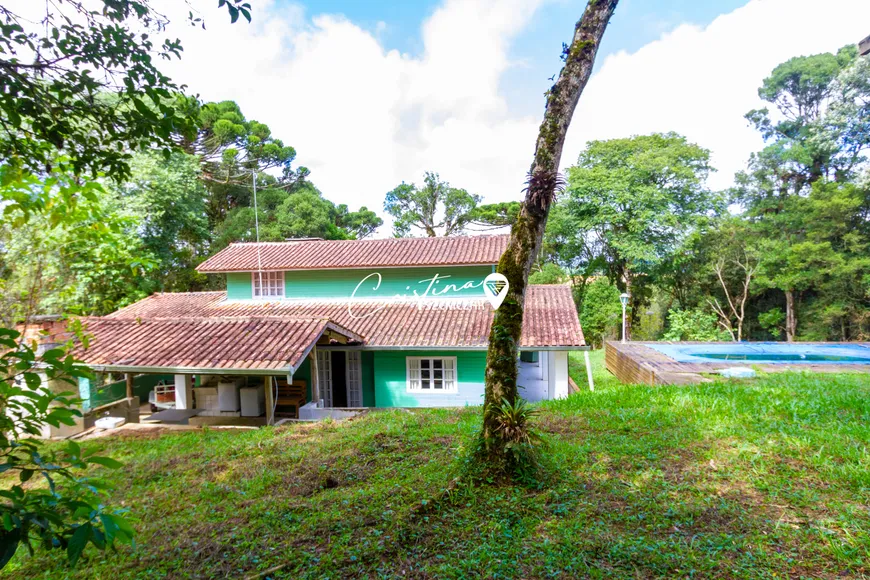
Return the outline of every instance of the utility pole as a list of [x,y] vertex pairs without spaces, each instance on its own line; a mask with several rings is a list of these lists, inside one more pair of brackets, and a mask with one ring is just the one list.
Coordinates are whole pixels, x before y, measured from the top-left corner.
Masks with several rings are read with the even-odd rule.
[[868,36],[862,40],[858,44],[859,55],[863,56],[870,55],[870,36]]

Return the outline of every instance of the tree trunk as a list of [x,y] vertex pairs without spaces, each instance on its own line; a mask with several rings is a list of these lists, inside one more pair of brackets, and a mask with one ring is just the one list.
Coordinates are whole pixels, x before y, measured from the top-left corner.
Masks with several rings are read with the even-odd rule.
[[785,329],[787,342],[794,342],[796,331],[796,324],[797,326],[794,299],[794,290],[785,290],[786,306],[786,310]]
[[590,0],[581,19],[576,25],[572,44],[565,49],[563,56],[565,64],[557,80],[548,93],[544,118],[539,130],[534,159],[530,169],[525,199],[518,216],[512,227],[509,244],[498,265],[497,271],[506,276],[509,283],[507,296],[496,312],[490,331],[485,381],[484,421],[482,434],[487,453],[492,455],[504,452],[504,442],[497,440],[497,418],[493,412],[493,406],[501,404],[503,399],[513,403],[517,400],[518,350],[522,328],[526,285],[531,267],[538,255],[550,207],[561,181],[558,170],[566,133],[579,98],[592,72],[594,61],[601,39],[618,0]]

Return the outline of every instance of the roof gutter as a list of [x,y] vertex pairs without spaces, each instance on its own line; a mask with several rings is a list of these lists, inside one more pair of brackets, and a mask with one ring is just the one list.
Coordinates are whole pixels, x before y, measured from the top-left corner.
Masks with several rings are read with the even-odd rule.
[[151,374],[195,374],[228,375],[284,376],[294,373],[297,369],[291,366],[275,369],[243,368],[245,369],[233,368],[187,367],[170,367],[123,365],[95,365],[84,362],[85,366],[96,372],[138,373]]
[[[488,350],[488,346],[446,346],[442,345],[436,346],[365,346],[361,345],[357,346],[338,345],[322,345],[317,348],[323,349],[346,350],[377,351],[484,351]],[[587,345],[581,346],[532,346],[520,347],[519,351],[537,352],[544,351],[589,351],[593,350],[591,346]]]
[[[138,373],[147,374],[194,374],[227,375],[285,376],[295,374],[299,367],[288,366],[279,369],[196,367],[167,367],[151,366],[91,364],[83,361],[84,365],[96,372]],[[326,350],[394,351],[476,351],[481,352],[486,351],[488,347],[446,346],[352,346],[336,344],[338,345],[321,345],[317,347]],[[544,346],[540,347],[521,347],[519,352],[564,351],[592,351],[592,346]],[[315,344],[313,344],[303,353],[302,362],[306,359]]]

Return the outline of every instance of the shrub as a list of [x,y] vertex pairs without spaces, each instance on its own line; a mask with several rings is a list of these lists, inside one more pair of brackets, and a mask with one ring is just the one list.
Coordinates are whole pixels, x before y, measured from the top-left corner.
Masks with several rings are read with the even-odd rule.
[[[0,570],[8,563],[22,544],[32,553],[34,545],[65,550],[70,563],[74,565],[89,542],[101,550],[115,545],[115,541],[132,542],[133,531],[122,515],[124,511],[107,508],[101,501],[103,483],[82,473],[92,463],[116,469],[121,464],[115,460],[86,453],[72,440],[62,448],[45,448],[39,439],[43,426],[73,425],[80,412],[72,406],[78,402],[71,392],[54,393],[48,385],[52,382],[76,385],[75,378],[90,376],[87,369],[78,364],[61,349],[51,349],[40,356],[20,339],[20,332],[0,327],[0,461],[0,473],[6,478],[0,490]],[[33,485],[40,478],[45,485]],[[44,381],[40,374],[44,374],[49,383]]]
[[729,335],[718,327],[718,318],[715,313],[709,312],[699,308],[688,310],[679,310],[671,309],[668,314],[668,329],[662,338],[667,341],[725,341],[730,339]]
[[758,318],[759,325],[766,330],[777,340],[783,333],[783,326],[785,319],[785,313],[779,308],[775,308],[759,314]]

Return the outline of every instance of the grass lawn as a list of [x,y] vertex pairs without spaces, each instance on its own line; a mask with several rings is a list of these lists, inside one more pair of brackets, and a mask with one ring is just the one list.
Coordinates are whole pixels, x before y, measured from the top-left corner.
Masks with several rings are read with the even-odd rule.
[[[242,577],[282,565],[270,578],[408,577],[771,578],[870,578],[870,378],[866,375],[771,374],[749,382],[735,381],[688,387],[621,386],[603,371],[601,353],[595,353],[597,390],[542,404],[538,423],[561,470],[557,479],[541,491],[510,487],[463,489],[442,493],[459,468],[455,460],[479,423],[478,409],[374,412],[353,421],[234,432],[212,430],[161,435],[113,437],[87,443],[127,464],[121,471],[105,473],[116,483],[113,502],[129,507],[137,532],[137,546],[107,555],[89,548],[81,565],[72,572],[59,552],[29,557],[21,550],[3,575],[18,578],[64,578]],[[586,385],[581,354],[571,372],[579,385]]]

